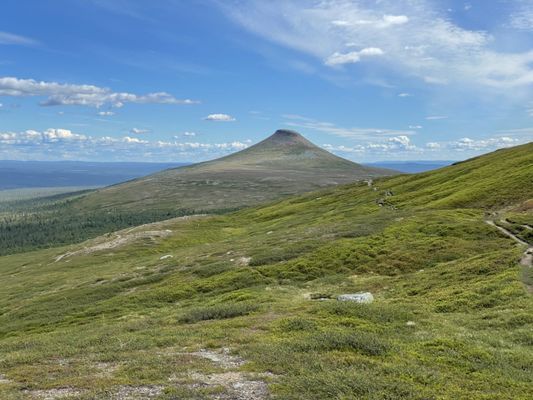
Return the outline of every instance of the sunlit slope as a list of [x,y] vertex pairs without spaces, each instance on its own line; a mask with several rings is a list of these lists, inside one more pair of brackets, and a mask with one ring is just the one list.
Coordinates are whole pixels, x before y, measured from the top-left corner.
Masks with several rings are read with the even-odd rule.
[[205,211],[236,208],[248,205],[253,205],[285,196],[364,179],[395,174],[390,170],[369,168],[338,157],[316,146],[295,132],[281,130],[265,140],[247,149],[220,159],[185,167],[167,170],[150,176],[100,190],[81,199],[75,206],[90,209],[99,208],[132,210],[152,208],[161,209],[189,209]]
[[397,203],[411,206],[418,205],[437,207],[480,207],[497,208],[520,201],[524,201],[533,197],[533,142],[520,146],[500,150],[444,168],[426,173],[399,177],[387,181],[387,185],[396,188],[395,199]]
[[[533,381],[533,299],[518,261],[526,249],[486,223],[487,213],[505,209],[513,223],[527,226],[533,222],[531,213],[533,156],[531,144],[492,153],[445,169],[419,175],[377,179],[372,186],[360,183],[315,192],[222,216],[182,218],[116,232],[79,245],[0,257],[0,372],[5,383],[0,383],[0,398],[44,395],[67,389],[82,399],[116,397],[128,389],[139,396],[152,390],[162,399],[246,398],[241,390],[255,383],[267,387],[270,395],[284,400],[311,399],[529,399]],[[376,302],[365,306],[336,302],[337,294],[371,291]],[[269,398],[262,391],[255,399]],[[224,358],[240,362],[223,363]]]

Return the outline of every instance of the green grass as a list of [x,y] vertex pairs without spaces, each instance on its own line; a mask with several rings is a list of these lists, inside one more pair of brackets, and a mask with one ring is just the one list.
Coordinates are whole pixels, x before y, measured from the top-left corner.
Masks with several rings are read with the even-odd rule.
[[[524,285],[518,261],[525,249],[484,222],[487,213],[499,208],[516,209],[507,218],[531,219],[531,211],[523,207],[533,196],[533,187],[524,184],[533,174],[533,147],[529,144],[430,173],[377,180],[378,191],[361,183],[309,194],[226,215],[167,221],[139,228],[134,232],[171,229],[173,234],[162,238],[132,240],[123,246],[55,260],[58,255],[114,238],[103,238],[84,244],[0,257],[0,373],[12,383],[0,383],[0,399],[23,398],[23,390],[72,387],[83,391],[79,398],[102,398],[126,385],[162,385],[161,399],[208,399],[229,389],[195,382],[194,373],[209,376],[227,372],[215,362],[191,354],[205,348],[215,352],[227,347],[248,362],[232,369],[257,375],[268,382],[272,396],[281,399],[529,399],[533,382],[533,299]],[[336,295],[360,291],[373,292],[375,303],[364,305],[336,302]],[[392,190],[391,207],[378,207],[376,201],[385,190]],[[498,172],[502,165],[511,172]]]
[[234,318],[240,316],[247,315],[258,309],[257,305],[246,303],[224,303],[206,307],[198,307],[187,310],[179,319],[180,322],[191,323],[208,320],[212,320]]

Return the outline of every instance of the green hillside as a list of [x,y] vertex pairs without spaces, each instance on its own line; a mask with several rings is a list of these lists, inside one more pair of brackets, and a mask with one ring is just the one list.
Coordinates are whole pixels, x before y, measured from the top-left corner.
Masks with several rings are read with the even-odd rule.
[[[533,246],[529,232],[533,222],[533,142],[423,174],[376,179],[371,185],[362,182],[331,188],[220,216],[185,217],[112,233],[78,245],[0,257],[0,399],[58,398],[256,399],[529,399],[533,385],[533,277],[525,246],[507,236],[513,232]],[[336,301],[336,295],[369,291],[376,299],[370,305]]]

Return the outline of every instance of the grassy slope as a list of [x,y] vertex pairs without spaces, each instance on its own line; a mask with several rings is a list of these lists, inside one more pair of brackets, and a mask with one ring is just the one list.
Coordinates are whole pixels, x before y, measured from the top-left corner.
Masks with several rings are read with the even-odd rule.
[[[0,257],[0,371],[11,383],[0,383],[0,398],[22,398],[21,389],[77,388],[86,390],[79,398],[101,398],[122,385],[164,385],[165,391],[160,398],[207,398],[218,388],[186,385],[196,380],[190,371],[212,374],[223,371],[216,365],[186,353],[200,349],[229,347],[248,361],[243,370],[274,373],[267,378],[272,393],[282,399],[459,399],[528,399],[533,382],[533,301],[521,282],[518,260],[524,249],[483,222],[486,210],[522,204],[533,197],[533,171],[533,144],[495,153],[432,173],[383,179],[376,183],[378,189],[358,184],[311,194],[224,216],[170,221],[140,228],[136,231],[173,230],[166,238],[141,238],[124,246],[85,255],[79,254],[54,262],[56,256],[80,246]],[[320,293],[325,297],[357,291],[371,291],[377,299],[371,306],[308,300],[309,294]],[[531,221],[531,210],[512,213],[513,219]],[[250,266],[241,265],[241,257],[251,257]],[[375,200],[385,198],[385,207],[378,207]],[[112,237],[102,237],[95,242],[110,241]],[[169,253],[175,257],[159,260]]]

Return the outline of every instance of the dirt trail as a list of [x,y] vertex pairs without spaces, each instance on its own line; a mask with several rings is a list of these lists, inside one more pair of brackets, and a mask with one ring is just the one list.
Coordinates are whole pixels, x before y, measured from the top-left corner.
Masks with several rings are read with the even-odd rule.
[[[518,243],[522,245],[527,246],[522,256],[519,264],[525,268],[533,268],[533,246],[518,237],[511,232],[506,229],[502,227],[497,225],[493,220],[486,220],[486,223],[496,228],[505,235],[511,238]],[[525,284],[529,291],[533,291],[533,286]]]
[[498,225],[492,220],[486,220],[486,223],[492,226],[497,228],[500,232],[516,241],[516,242],[526,246],[530,247],[529,244],[518,237],[511,232],[504,228]]

